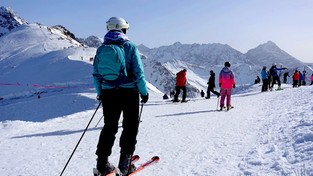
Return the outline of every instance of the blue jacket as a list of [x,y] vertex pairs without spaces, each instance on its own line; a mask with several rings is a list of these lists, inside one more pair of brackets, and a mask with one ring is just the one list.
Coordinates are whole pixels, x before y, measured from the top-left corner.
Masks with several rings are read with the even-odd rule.
[[[138,90],[141,95],[147,95],[148,91],[146,85],[143,66],[141,60],[138,49],[136,45],[130,41],[128,39],[126,35],[120,32],[116,31],[109,31],[105,36],[104,40],[104,44],[115,43],[123,43],[125,54],[126,69],[128,73],[128,77],[127,81],[126,81],[117,87],[123,88],[134,89]],[[98,95],[101,95],[101,89],[111,89],[118,88],[104,82],[101,76],[99,76],[99,73],[97,65],[97,60],[97,56],[95,56],[95,58],[93,66],[94,70],[93,75],[95,88]],[[99,46],[98,50],[102,48],[100,47]]]
[[262,80],[267,79],[268,79],[268,74],[266,70],[262,70],[261,72],[261,76]]

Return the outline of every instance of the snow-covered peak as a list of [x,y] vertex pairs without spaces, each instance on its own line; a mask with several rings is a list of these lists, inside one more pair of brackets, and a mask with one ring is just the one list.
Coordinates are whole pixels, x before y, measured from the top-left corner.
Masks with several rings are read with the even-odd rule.
[[87,46],[97,48],[103,43],[103,39],[100,38],[96,36],[91,35],[93,36],[90,36],[84,39],[85,38],[79,38],[78,41]]
[[303,63],[290,55],[278,47],[274,42],[270,41],[267,41],[269,42],[260,45],[255,48],[250,50],[245,54],[247,58],[248,59],[253,63],[257,65],[269,66],[273,63],[275,63],[279,65],[283,65],[289,67],[297,67],[301,65],[303,65]]
[[3,7],[0,7],[0,37],[17,27],[18,27],[24,24],[27,24],[27,21],[21,18],[17,15],[16,14],[12,9],[5,7],[1,6]]

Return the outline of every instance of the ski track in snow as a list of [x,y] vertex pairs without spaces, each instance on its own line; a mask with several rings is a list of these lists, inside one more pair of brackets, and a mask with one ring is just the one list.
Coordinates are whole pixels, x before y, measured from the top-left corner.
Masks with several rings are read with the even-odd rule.
[[[161,160],[157,165],[149,167],[136,175],[178,175],[182,176],[189,175],[199,176],[250,175],[313,175],[312,161],[313,141],[313,111],[312,98],[305,98],[313,95],[312,87],[306,87],[295,89],[288,87],[283,91],[260,93],[257,86],[254,92],[233,95],[232,102],[235,108],[227,112],[220,112],[216,110],[217,100],[215,96],[208,100],[198,98],[187,103],[172,103],[161,100],[161,96],[152,94],[150,100],[144,107],[142,115],[135,154],[139,154],[141,158],[137,164],[141,163],[155,155],[160,156]],[[51,119],[43,122],[5,121],[0,123],[0,149],[1,153],[0,166],[0,173],[7,175],[59,175],[95,110],[88,110],[67,116]],[[95,151],[100,130],[103,125],[103,120],[96,128],[95,126],[102,115],[102,109],[99,109],[63,175],[91,175],[96,162]],[[114,164],[118,164],[119,154],[119,138],[122,128],[120,128],[114,145],[112,154],[109,159]]]

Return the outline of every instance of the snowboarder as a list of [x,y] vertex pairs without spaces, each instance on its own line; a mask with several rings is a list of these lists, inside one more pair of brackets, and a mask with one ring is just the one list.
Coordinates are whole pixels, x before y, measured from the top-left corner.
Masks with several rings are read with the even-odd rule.
[[210,70],[210,77],[207,83],[208,84],[207,93],[206,99],[210,99],[210,92],[214,93],[218,97],[220,96],[220,92],[219,94],[218,92],[214,90],[216,86],[215,85],[215,74],[213,70]]
[[182,100],[181,102],[186,102],[186,82],[187,84],[186,74],[187,70],[185,69],[184,69],[180,71],[176,74],[176,85],[175,90],[176,92],[174,96],[173,102],[179,102],[178,97],[180,93],[180,89],[181,90],[183,91]]
[[[111,172],[115,169],[114,166],[109,163],[108,158],[111,154],[116,134],[118,130],[118,122],[122,111],[123,113],[123,130],[120,139],[120,157],[118,167],[123,175],[127,175],[130,166],[131,158],[134,152],[137,141],[136,139],[139,125],[139,95],[140,93],[142,103],[147,103],[149,96],[145,80],[143,67],[139,52],[136,45],[130,41],[126,35],[129,25],[123,18],[117,17],[112,17],[106,22],[108,31],[104,38],[104,43],[98,49],[93,63],[94,71],[93,76],[97,94],[97,99],[102,102],[104,119],[105,124],[100,134],[96,152],[97,157],[97,168],[101,175],[105,175]],[[108,45],[113,48],[112,44],[120,46],[122,51],[126,54],[119,57],[123,57],[126,64],[127,75],[126,79],[119,80],[119,83],[112,81],[107,81],[103,75],[109,72],[103,69],[109,63],[100,61],[105,57],[108,57],[108,51],[104,54],[102,53],[107,44]]]
[[230,64],[228,61],[224,63],[224,67],[225,66],[221,71],[219,77],[219,85],[221,89],[221,94],[220,109],[221,111],[224,107],[224,103],[226,97],[226,102],[227,110],[231,109],[232,108],[231,101],[232,88],[235,88],[235,78],[234,74],[230,69]]
[[264,91],[268,91],[268,72],[266,70],[266,66],[263,66],[261,73],[262,82],[263,84],[262,83],[262,87],[261,91],[264,92]]

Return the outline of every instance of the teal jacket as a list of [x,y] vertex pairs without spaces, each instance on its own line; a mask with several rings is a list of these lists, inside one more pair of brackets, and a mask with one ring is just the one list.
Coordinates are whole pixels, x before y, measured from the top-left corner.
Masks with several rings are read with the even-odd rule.
[[[126,81],[121,84],[117,87],[111,85],[103,81],[102,77],[99,73],[97,64],[99,64],[98,61],[100,58],[99,59],[96,54],[93,65],[94,73],[93,71],[94,84],[98,95],[101,95],[101,90],[104,89],[114,89],[119,88],[136,89],[142,95],[147,95],[148,93],[147,87],[146,85],[143,66],[138,49],[136,45],[130,41],[128,39],[126,35],[120,32],[116,31],[109,31],[105,36],[104,43],[102,44],[117,43],[123,43],[123,45],[125,53],[126,58],[125,56],[127,74],[128,76]],[[101,51],[101,46],[97,49]]]

